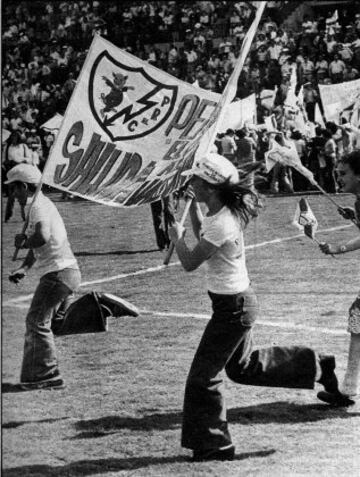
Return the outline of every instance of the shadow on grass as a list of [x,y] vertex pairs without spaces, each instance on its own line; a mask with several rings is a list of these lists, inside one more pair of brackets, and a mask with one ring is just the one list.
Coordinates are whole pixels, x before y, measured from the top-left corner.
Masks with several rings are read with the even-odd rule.
[[158,252],[161,250],[157,249],[151,249],[149,250],[139,250],[131,251],[127,250],[119,251],[104,251],[106,252],[100,251],[91,252],[86,251],[74,252],[74,255],[78,257],[83,256],[97,256],[118,255],[118,256],[125,255],[132,255],[150,253]]
[[[360,413],[354,413],[348,414],[345,408],[337,408],[322,404],[299,404],[281,401],[277,402],[256,405],[252,406],[229,409],[227,415],[229,423],[246,425],[276,423],[283,424],[292,424],[308,422],[314,422],[329,419],[345,419],[360,415]],[[137,418],[133,417],[109,416],[96,419],[86,420],[82,420],[75,423],[75,427],[80,433],[70,439],[79,439],[97,437],[115,432],[121,429],[128,429],[137,431],[166,430],[181,427],[182,413],[178,412],[161,414],[159,413],[152,414]]]
[[[32,465],[15,467],[7,469],[3,469],[3,477],[28,476],[40,477],[51,476],[62,477],[77,476],[102,475],[108,472],[117,472],[125,470],[129,471],[154,465],[184,463],[188,462],[188,458],[184,456],[160,457],[145,456],[143,457],[115,458],[92,460],[84,460],[61,466],[39,465]],[[236,454],[234,460],[237,461],[251,458],[266,457],[275,453],[275,449],[265,450]],[[196,463],[195,465],[201,465],[201,463]]]
[[[1,391],[3,394],[8,393],[14,393],[25,392],[25,390],[21,388],[20,384],[18,383],[13,383],[5,382],[1,384]],[[26,390],[27,392],[29,391],[27,390]]]
[[51,418],[38,420],[22,421],[11,421],[7,423],[2,424],[1,428],[6,429],[11,429],[19,427],[28,424],[36,424],[47,423],[51,423],[63,420],[70,419],[67,417],[64,417],[60,418]]
[[13,393],[36,392],[34,391],[50,391],[50,392],[55,390],[57,391],[61,388],[57,389],[52,388],[34,389],[24,389],[22,388],[20,383],[15,383],[5,382],[1,384],[1,392],[2,394]]

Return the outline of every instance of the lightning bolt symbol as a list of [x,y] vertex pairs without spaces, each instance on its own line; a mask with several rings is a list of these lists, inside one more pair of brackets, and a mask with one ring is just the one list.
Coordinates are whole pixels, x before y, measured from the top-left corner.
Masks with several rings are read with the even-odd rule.
[[150,98],[157,94],[162,88],[159,84],[151,91],[138,100],[136,102],[145,106],[134,112],[133,111],[133,105],[131,104],[123,109],[119,112],[108,118],[104,122],[105,126],[111,125],[115,121],[122,116],[124,116],[124,124],[125,124],[132,119],[148,110],[154,106],[158,104],[158,101],[150,100]]

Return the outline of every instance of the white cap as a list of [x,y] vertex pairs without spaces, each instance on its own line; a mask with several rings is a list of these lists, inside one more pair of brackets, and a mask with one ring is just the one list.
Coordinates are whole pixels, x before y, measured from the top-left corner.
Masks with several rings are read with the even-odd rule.
[[226,158],[216,153],[211,152],[194,163],[192,169],[186,171],[181,174],[185,176],[195,175],[201,178],[211,184],[220,184],[225,183],[228,179],[232,184],[239,182],[239,176],[238,171],[234,165]]
[[9,170],[7,174],[7,181],[5,181],[5,185],[6,184],[12,183],[17,181],[25,183],[34,184],[40,184],[42,174],[38,168],[32,165],[23,163],[16,166]]

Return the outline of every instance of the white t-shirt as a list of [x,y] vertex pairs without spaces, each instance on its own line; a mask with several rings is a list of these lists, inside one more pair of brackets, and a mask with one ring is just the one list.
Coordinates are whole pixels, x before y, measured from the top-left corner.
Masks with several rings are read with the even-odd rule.
[[17,164],[25,163],[30,161],[31,153],[27,145],[23,143],[20,143],[16,145],[11,144],[8,146],[8,150],[7,152],[9,161],[11,161]]
[[220,248],[206,261],[207,269],[207,283],[209,291],[218,294],[225,294],[227,295],[240,293],[248,288],[250,283],[245,261],[245,250],[243,236],[240,221],[227,207],[223,207],[217,214],[209,217],[204,217],[201,230],[201,236],[206,240]]
[[30,213],[28,231],[28,236],[32,235],[35,231],[35,224],[39,222],[43,222],[47,223],[50,229],[50,238],[47,243],[40,247],[33,249],[36,260],[35,266],[41,271],[42,275],[52,272],[61,270],[68,268],[78,269],[77,261],[72,252],[68,239],[64,223],[56,207],[50,199],[45,196],[40,192],[35,202],[31,208]]

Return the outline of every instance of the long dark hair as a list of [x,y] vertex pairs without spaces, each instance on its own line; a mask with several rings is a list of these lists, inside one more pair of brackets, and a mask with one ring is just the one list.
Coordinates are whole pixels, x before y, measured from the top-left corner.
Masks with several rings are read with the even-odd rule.
[[225,183],[216,185],[210,184],[218,193],[219,198],[224,205],[224,206],[228,207],[233,214],[239,217],[242,225],[245,229],[251,219],[257,217],[260,209],[262,205],[258,196],[256,193],[249,189],[244,187],[240,183],[232,184],[228,179]]

